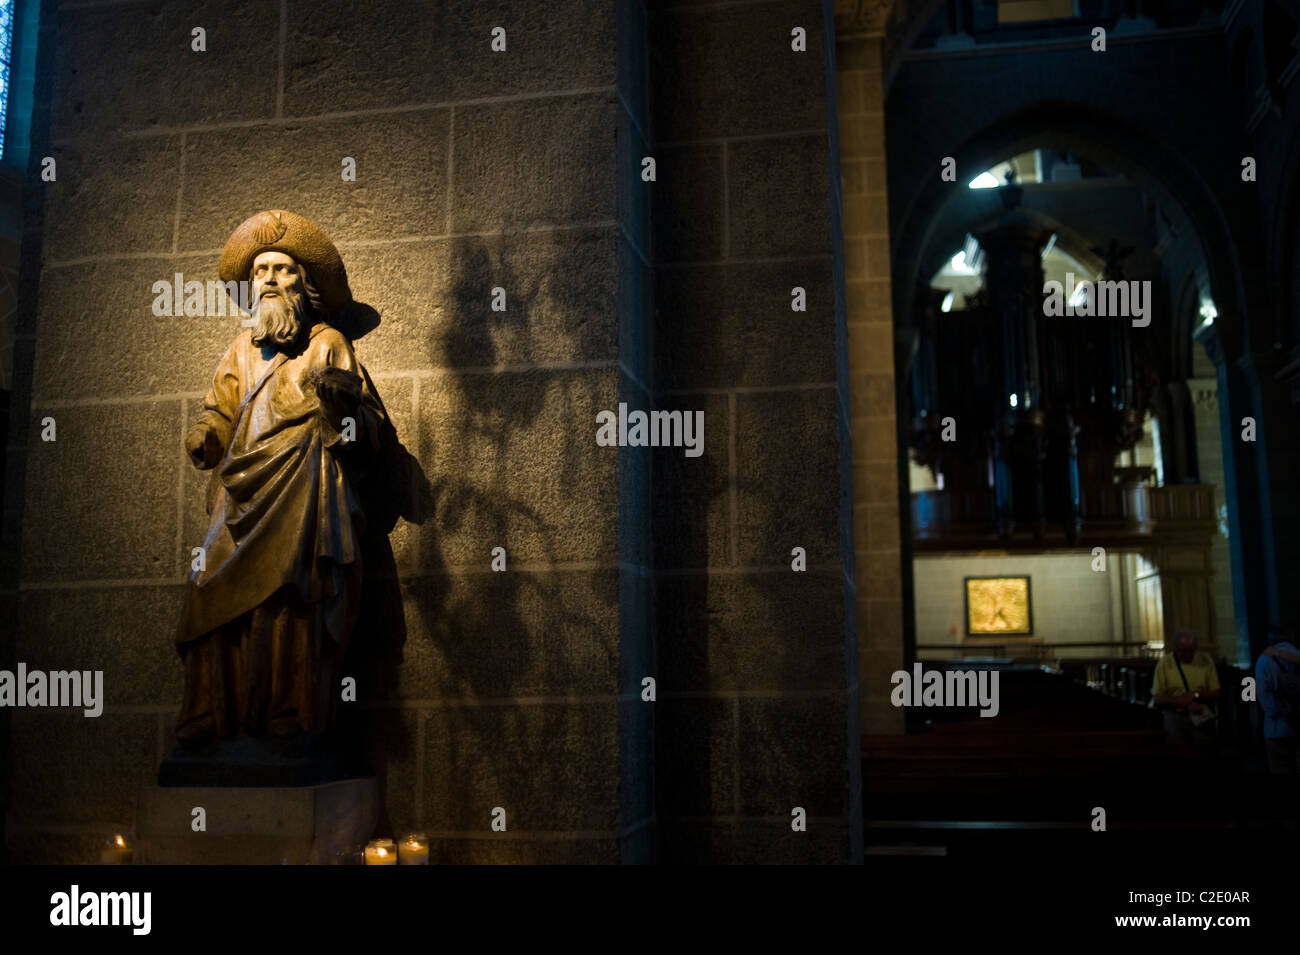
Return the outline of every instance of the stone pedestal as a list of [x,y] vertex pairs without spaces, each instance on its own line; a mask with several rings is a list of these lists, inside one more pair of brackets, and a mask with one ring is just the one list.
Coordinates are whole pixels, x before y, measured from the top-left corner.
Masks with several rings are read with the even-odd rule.
[[[145,787],[140,794],[137,816],[137,864],[338,864],[350,861],[344,855],[372,838],[378,820],[379,800],[377,781],[371,777],[300,787]],[[194,808],[205,809],[207,831],[193,832]]]
[[168,787],[212,787],[301,788],[369,774],[362,770],[355,749],[337,736],[331,739],[320,733],[299,733],[288,739],[244,737],[214,741],[194,752],[179,744],[162,763],[159,772],[159,784]]

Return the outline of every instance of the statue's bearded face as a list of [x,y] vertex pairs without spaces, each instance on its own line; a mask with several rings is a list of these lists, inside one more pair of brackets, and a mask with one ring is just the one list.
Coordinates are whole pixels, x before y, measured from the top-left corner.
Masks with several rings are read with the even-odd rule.
[[252,343],[257,346],[269,345],[283,349],[298,340],[306,320],[314,305],[309,294],[310,285],[305,272],[291,256],[279,251],[267,251],[258,255],[252,264],[250,277],[253,296],[252,315],[256,323],[252,333]]

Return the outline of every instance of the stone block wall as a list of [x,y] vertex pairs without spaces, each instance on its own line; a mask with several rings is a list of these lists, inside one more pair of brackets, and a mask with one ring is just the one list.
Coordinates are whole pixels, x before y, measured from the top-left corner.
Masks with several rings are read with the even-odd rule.
[[[356,297],[379,310],[383,324],[355,344],[406,443],[437,492],[424,526],[401,524],[393,536],[408,629],[400,665],[367,676],[358,691],[380,742],[388,829],[426,828],[439,861],[617,861],[625,818],[620,810],[620,450],[594,447],[595,412],[615,407],[620,391],[620,258],[627,243],[617,187],[620,121],[613,5],[595,2],[483,4],[183,2],[65,3],[50,11],[51,148],[59,178],[43,187],[43,254],[36,319],[22,331],[33,348],[29,421],[57,420],[56,442],[28,431],[17,658],[34,667],[104,669],[108,704],[98,720],[51,709],[14,711],[8,842],[13,861],[78,861],[106,831],[131,827],[137,788],[152,780],[169,741],[182,686],[172,636],[190,553],[204,532],[203,475],[186,462],[180,443],[225,348],[239,330],[237,317],[154,317],[152,284],[176,273],[206,281],[233,226],[261,208],[286,207],[316,220],[340,247]],[[494,806],[507,808],[507,837],[489,831]],[[492,547],[506,548],[508,572],[490,572]],[[507,52],[491,51],[492,27],[506,28]],[[507,311],[491,311],[491,288],[506,289]],[[206,30],[206,52],[192,50],[193,28]],[[343,180],[344,157],[356,160],[356,182]]]
[[895,409],[909,406],[898,394],[907,381],[896,376],[895,324],[891,305],[892,289],[881,24],[875,18],[888,10],[841,1],[836,56],[846,290],[848,409],[852,445],[853,532],[856,584],[857,666],[862,732],[869,734],[898,734],[904,730],[903,710],[891,705],[889,675],[902,667],[916,641],[912,635],[910,527],[899,518],[908,514],[908,464],[900,429],[911,426],[905,414],[900,421]]
[[[842,280],[828,2],[786,0],[693,7],[651,2],[352,3],[291,0],[45,0],[32,157],[54,156],[58,179],[31,187],[15,350],[16,441],[6,499],[5,665],[105,670],[106,707],[97,720],[54,709],[12,711],[5,845],[11,862],[85,862],[108,832],[131,831],[136,797],[168,750],[183,683],[172,638],[192,549],[203,541],[205,476],[188,465],[181,443],[239,318],[153,315],[155,281],[214,279],[221,246],[238,222],[262,208],[288,208],[319,222],[341,250],[356,298],[378,309],[383,322],[354,346],[436,494],[423,526],[400,522],[392,538],[404,598],[405,642],[376,646],[378,663],[359,674],[359,706],[375,740],[385,833],[426,829],[436,862],[844,861],[860,852],[853,570]],[[628,407],[705,411],[705,453],[596,446],[596,413]],[[507,809],[507,833],[489,829],[494,807]],[[793,27],[807,29],[807,52],[791,51]],[[489,569],[495,546],[507,549],[507,572]],[[791,311],[792,287],[806,289],[807,311]],[[793,547],[807,550],[807,572],[791,570]],[[658,160],[656,181],[641,180],[644,156]],[[657,679],[657,702],[642,701],[644,677]],[[791,830],[792,808],[806,810],[807,832]],[[507,51],[491,51],[496,26],[506,29]],[[57,440],[41,440],[43,419],[56,420]],[[491,310],[494,287],[506,292],[507,311]]]
[[[649,3],[651,68],[659,179],[654,188],[655,378],[659,408],[704,411],[706,452],[698,458],[658,453],[653,460],[657,642],[663,692],[657,708],[657,782],[666,861],[846,861],[855,852],[850,827],[858,817],[856,643],[852,616],[853,558],[843,533],[849,481],[846,382],[836,357],[843,352],[843,264],[837,259],[839,190],[829,5],[806,0],[686,5]],[[807,812],[808,832],[793,832],[790,823],[795,806]],[[792,571],[792,549],[806,550],[807,571]],[[796,287],[806,292],[807,311],[791,310]],[[805,30],[807,52],[792,51],[793,32]]]

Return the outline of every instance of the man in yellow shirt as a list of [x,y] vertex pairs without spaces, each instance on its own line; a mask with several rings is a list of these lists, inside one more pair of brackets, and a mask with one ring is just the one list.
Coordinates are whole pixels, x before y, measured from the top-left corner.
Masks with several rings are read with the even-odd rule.
[[1180,630],[1173,636],[1174,651],[1164,656],[1155,667],[1153,690],[1154,701],[1162,710],[1167,741],[1173,745],[1213,740],[1215,736],[1213,720],[1206,718],[1213,715],[1213,709],[1208,704],[1219,697],[1220,689],[1215,662],[1208,654],[1198,650],[1198,636],[1194,630]]

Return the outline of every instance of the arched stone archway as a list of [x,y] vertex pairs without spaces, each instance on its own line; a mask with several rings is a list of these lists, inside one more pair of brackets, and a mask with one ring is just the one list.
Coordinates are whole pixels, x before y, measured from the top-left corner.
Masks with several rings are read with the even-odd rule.
[[[1287,615],[1293,597],[1279,584],[1276,568],[1292,559],[1290,538],[1276,529],[1290,509],[1283,487],[1291,470],[1284,458],[1294,424],[1279,406],[1275,376],[1281,365],[1276,324],[1256,202],[1231,202],[1235,168],[1219,167],[1217,182],[1228,184],[1225,194],[1216,193],[1201,170],[1171,146],[1115,113],[1078,102],[1052,100],[1005,112],[972,131],[950,150],[959,171],[958,182],[945,182],[937,175],[916,178],[911,194],[891,194],[895,210],[891,222],[894,310],[896,324],[907,325],[917,285],[928,279],[950,205],[971,176],[1027,149],[1047,147],[1082,156],[1117,171],[1155,197],[1176,231],[1199,249],[1200,272],[1219,313],[1212,329],[1203,337],[1218,369],[1224,476],[1228,499],[1238,640],[1261,633],[1267,618]],[[1170,337],[1181,346],[1193,330],[1180,312]],[[1260,436],[1250,446],[1236,440],[1246,419],[1255,421]]]
[[[1212,295],[1219,313],[1209,344],[1217,364],[1227,483],[1231,483],[1234,576],[1247,581],[1248,594],[1237,594],[1238,633],[1255,639],[1282,604],[1300,605],[1300,594],[1280,596],[1276,568],[1300,563],[1300,547],[1272,530],[1285,516],[1284,483],[1293,481],[1288,439],[1297,426],[1280,413],[1273,362],[1276,329],[1257,187],[1241,178],[1241,159],[1252,151],[1235,105],[1219,94],[1231,71],[1221,35],[1208,28],[1185,41],[1184,60],[1197,65],[1170,71],[1168,58],[1148,57],[1139,42],[1116,43],[1103,59],[1089,52],[1085,37],[1076,49],[1055,48],[1049,63],[990,47],[946,60],[943,78],[921,71],[918,84],[903,56],[945,0],[836,0],[836,34],[847,290],[847,355],[851,385],[855,528],[864,727],[896,726],[872,678],[914,652],[909,560],[897,566],[899,540],[906,555],[909,530],[888,516],[898,490],[898,514],[906,510],[905,438],[898,429],[901,386],[888,359],[908,340],[906,326],[919,276],[929,279],[935,228],[946,198],[984,169],[1034,146],[1055,147],[1106,164],[1157,198],[1175,230],[1201,248],[1198,291]],[[1228,448],[1244,417],[1256,418],[1274,453],[1263,455],[1263,445]],[[943,183],[939,174],[944,156],[957,159],[959,183]],[[1185,339],[1187,318],[1170,332]]]
[[1250,340],[1244,319],[1249,315],[1240,260],[1221,206],[1198,174],[1167,146],[1115,115],[1077,103],[1047,102],[995,119],[950,152],[960,171],[957,182],[943,182],[936,173],[892,219],[895,314],[902,321],[910,312],[915,285],[927,274],[925,253],[957,190],[967,189],[963,177],[1030,149],[1047,147],[1082,156],[1116,170],[1157,197],[1179,231],[1191,237],[1199,245],[1219,314],[1225,318],[1221,332],[1226,350],[1235,355],[1247,350]]

